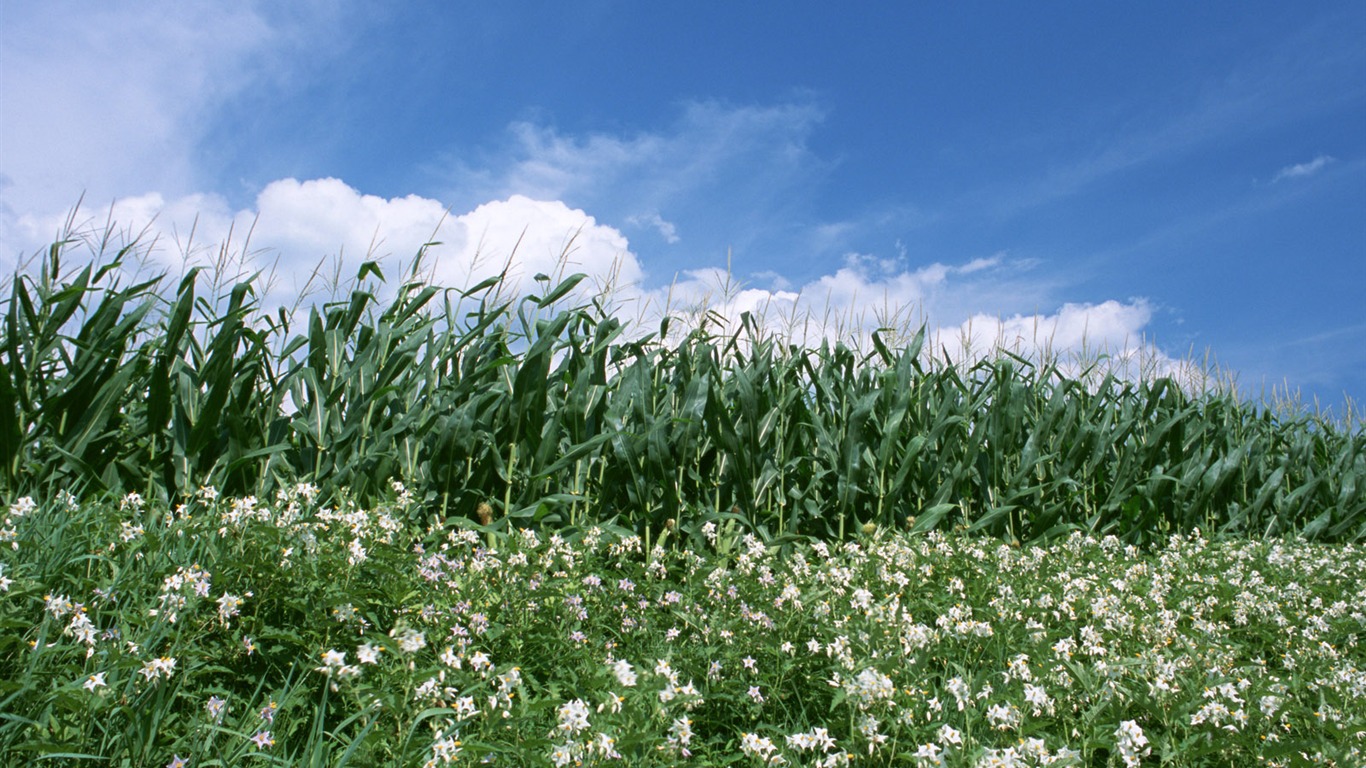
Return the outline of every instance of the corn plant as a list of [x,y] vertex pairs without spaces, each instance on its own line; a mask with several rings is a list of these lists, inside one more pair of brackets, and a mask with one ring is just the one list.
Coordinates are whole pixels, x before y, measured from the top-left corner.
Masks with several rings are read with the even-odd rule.
[[1147,543],[1196,528],[1213,535],[1295,535],[1342,542],[1366,539],[1366,433],[1356,415],[1337,422],[1303,408],[1241,399],[1228,388],[1193,391],[1170,378],[1120,376],[1099,359],[1076,374],[1060,362],[1004,351],[965,365],[935,354],[922,327],[874,332],[867,349],[846,339],[799,346],[748,315],[733,326],[705,313],[681,333],[669,317],[649,334],[605,310],[609,297],[585,295],[582,275],[538,277],[532,296],[509,296],[500,277],[461,290],[427,284],[418,275],[422,254],[392,292],[376,262],[365,262],[352,285],[298,313],[264,306],[258,276],[218,284],[218,276],[191,269],[171,289],[164,278],[131,278],[136,244],[68,268],[70,243],[60,241],[45,252],[36,270],[16,273],[0,306],[0,495],[139,493],[172,502],[205,485],[236,495],[268,495],[296,481],[349,490],[363,504],[400,479],[413,491],[417,518],[468,518],[490,529],[618,523],[651,538],[672,530],[695,538],[705,523],[734,518],[772,540],[794,537],[843,538],[866,526],[969,529],[1015,541],[1051,540],[1075,530]]

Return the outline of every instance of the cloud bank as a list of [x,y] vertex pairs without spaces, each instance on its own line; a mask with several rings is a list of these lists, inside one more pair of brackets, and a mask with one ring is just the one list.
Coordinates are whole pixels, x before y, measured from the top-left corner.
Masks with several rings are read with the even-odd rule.
[[[807,345],[835,339],[864,344],[877,329],[896,344],[924,324],[935,356],[968,363],[1003,347],[1027,356],[1090,358],[1105,352],[1114,359],[1142,361],[1143,373],[1171,374],[1181,367],[1144,339],[1155,310],[1145,299],[1064,304],[1047,311],[1000,316],[984,310],[983,298],[1021,286],[1016,265],[1002,253],[956,265],[936,263],[910,268],[900,260],[850,253],[840,268],[796,287],[774,273],[767,288],[743,284],[727,268],[688,269],[666,284],[650,284],[647,270],[623,232],[557,200],[539,200],[516,194],[454,214],[436,200],[415,195],[388,199],[363,193],[338,179],[282,179],[265,186],[251,208],[232,211],[221,197],[199,194],[168,200],[155,193],[121,199],[81,220],[85,231],[100,235],[103,222],[117,222],[121,240],[140,239],[151,267],[175,274],[233,253],[241,275],[260,271],[271,276],[264,302],[288,307],[306,289],[322,290],[353,275],[363,259],[381,263],[392,289],[419,249],[426,248],[421,277],[442,287],[465,288],[501,274],[507,292],[524,295],[536,289],[535,277],[586,273],[585,294],[602,293],[645,333],[665,313],[683,320],[680,330],[705,321],[720,333],[735,332],[746,313],[765,331]],[[23,218],[30,238],[61,229],[66,216]]]
[[[422,277],[444,287],[465,288],[502,274],[508,292],[530,291],[536,274],[554,276],[574,272],[627,284],[637,284],[644,273],[622,233],[559,201],[540,201],[517,195],[483,204],[464,214],[451,214],[440,201],[413,195],[390,199],[364,194],[335,178],[301,181],[289,178],[270,183],[260,192],[252,208],[233,211],[220,196],[199,194],[168,200],[158,193],[118,199],[111,207],[76,216],[74,230],[92,243],[103,238],[105,222],[117,224],[116,242],[138,241],[148,267],[175,274],[194,266],[211,266],[227,252],[241,273],[266,272],[275,276],[267,298],[286,304],[310,284],[317,290],[338,276],[344,281],[365,259],[381,263],[387,275],[396,275],[426,246]],[[65,215],[21,216],[18,231],[31,253],[62,231],[72,219]]]

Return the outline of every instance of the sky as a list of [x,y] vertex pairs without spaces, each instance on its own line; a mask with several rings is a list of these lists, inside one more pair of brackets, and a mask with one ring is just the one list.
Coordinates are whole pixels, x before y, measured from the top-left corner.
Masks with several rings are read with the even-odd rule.
[[392,282],[424,242],[429,279],[458,288],[507,268],[511,288],[532,291],[536,273],[582,272],[636,313],[709,309],[728,319],[750,310],[775,329],[810,315],[825,335],[925,324],[949,356],[979,353],[997,341],[1027,351],[1103,353],[1162,372],[1212,360],[1252,398],[1283,388],[1332,410],[1366,398],[1366,3],[1093,3],[681,3],[260,2],[0,0],[0,273],[11,274],[70,226],[90,234],[112,222],[125,237],[140,235],[152,266],[173,273],[224,249],[274,276],[262,301],[290,303],[318,265],[381,259]]

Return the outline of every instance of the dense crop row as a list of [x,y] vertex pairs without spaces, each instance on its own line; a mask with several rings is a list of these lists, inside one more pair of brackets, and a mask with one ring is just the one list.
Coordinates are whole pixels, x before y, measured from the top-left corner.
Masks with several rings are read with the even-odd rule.
[[189,271],[174,290],[159,280],[133,281],[122,266],[135,252],[65,270],[57,244],[34,273],[16,274],[0,307],[0,495],[129,492],[175,501],[205,483],[233,495],[267,494],[296,480],[351,490],[363,504],[401,478],[421,504],[421,513],[516,522],[617,521],[651,537],[675,523],[694,536],[704,511],[731,510],[768,535],[841,536],[866,523],[920,529],[956,526],[1026,541],[1078,530],[1140,542],[1195,528],[1218,534],[1297,534],[1328,540],[1366,540],[1366,431],[1299,410],[1260,407],[1225,392],[1189,393],[1169,379],[1130,380],[1093,370],[1081,381],[1051,363],[1004,354],[969,366],[938,362],[920,334],[898,349],[875,334],[866,351],[836,341],[804,349],[766,335],[747,317],[733,334],[705,324],[683,335],[640,335],[581,293],[580,278],[538,281],[540,296],[505,297],[496,279],[460,292],[410,280],[382,303],[368,262],[351,294],[298,315],[263,307],[251,280],[205,295],[201,272]]

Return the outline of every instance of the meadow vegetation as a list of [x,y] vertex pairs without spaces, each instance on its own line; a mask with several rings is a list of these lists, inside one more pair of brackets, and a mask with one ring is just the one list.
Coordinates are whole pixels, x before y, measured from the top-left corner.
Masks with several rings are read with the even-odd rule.
[[882,329],[860,345],[837,339],[800,347],[748,316],[637,330],[574,277],[538,279],[536,296],[506,296],[498,279],[458,290],[424,283],[416,266],[393,288],[370,261],[334,300],[289,312],[262,307],[259,282],[192,269],[175,282],[134,277],[137,245],[77,261],[60,242],[7,285],[0,346],[0,718],[0,756],[95,765],[815,765],[1360,765],[1366,741],[1366,654],[1359,645],[1366,588],[1366,433],[1350,406],[1340,419],[1159,376],[1119,376],[1101,355],[1081,366],[1009,352],[961,364],[936,354],[923,329]]

